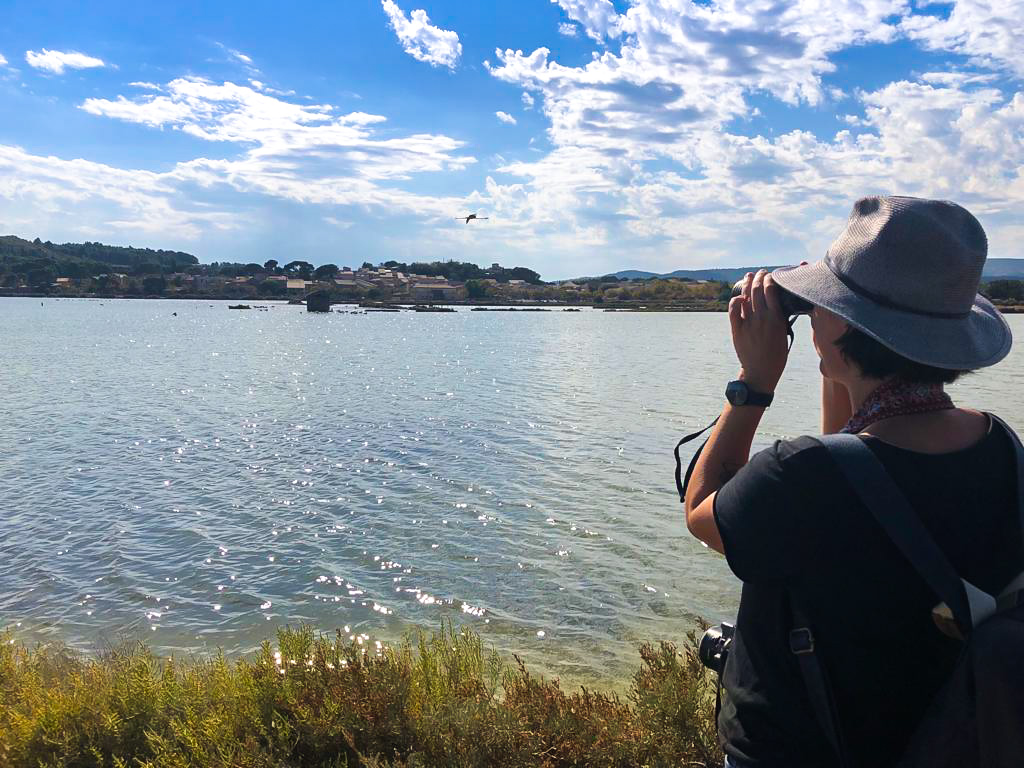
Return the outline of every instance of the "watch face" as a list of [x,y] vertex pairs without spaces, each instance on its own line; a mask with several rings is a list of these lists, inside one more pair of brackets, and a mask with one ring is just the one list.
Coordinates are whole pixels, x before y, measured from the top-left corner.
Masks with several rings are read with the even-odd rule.
[[727,384],[726,396],[728,401],[734,405],[742,405],[746,402],[748,395],[748,389],[744,382],[740,381],[734,381]]

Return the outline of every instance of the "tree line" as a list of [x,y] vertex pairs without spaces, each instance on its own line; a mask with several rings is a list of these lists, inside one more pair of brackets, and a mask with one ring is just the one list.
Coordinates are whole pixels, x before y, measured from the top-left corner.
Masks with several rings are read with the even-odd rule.
[[[96,242],[56,244],[38,239],[31,241],[11,236],[0,237],[0,287],[12,288],[23,285],[40,290],[51,285],[57,277],[94,278],[100,291],[106,290],[103,275],[113,273],[125,274],[137,279],[142,290],[153,294],[182,281],[177,274],[227,278],[279,275],[306,280],[332,280],[342,269],[332,262],[318,267],[304,260],[279,261],[271,258],[262,263],[215,262],[201,265],[195,256],[184,252],[104,245]],[[480,266],[474,263],[458,261],[406,262],[388,260],[377,266],[408,274],[441,277],[466,284],[470,298],[483,299],[496,293],[492,280],[500,284],[521,280],[529,286],[523,292],[545,298],[590,301],[674,301],[698,296],[727,302],[731,286],[726,283],[697,283],[685,278],[648,278],[631,280],[610,275],[579,281],[577,287],[569,290],[540,290],[545,286],[539,273],[526,267]],[[995,279],[982,284],[982,293],[992,300],[1001,303],[1024,302],[1024,279]],[[261,294],[283,294],[286,287],[272,280],[260,285]],[[364,261],[360,268],[375,269],[373,264]]]
[[183,252],[103,245],[95,242],[57,244],[37,238],[31,241],[11,236],[0,237],[0,276],[6,286],[19,281],[29,285],[51,284],[57,277],[86,278],[112,272],[143,275],[179,272],[199,264],[197,257]]
[[[325,264],[318,267],[305,260],[282,261],[269,259],[262,263],[214,262],[202,265],[194,255],[184,252],[104,245],[96,242],[56,244],[38,239],[31,241],[12,236],[0,237],[0,287],[15,288],[21,284],[40,291],[50,287],[59,276],[80,280],[92,278],[102,291],[107,280],[103,275],[122,274],[134,279],[145,292],[156,293],[182,281],[174,275],[185,275],[227,278],[281,276],[307,280],[331,280],[342,271],[337,264]],[[542,285],[539,273],[525,267],[482,267],[471,262],[449,261],[417,262],[408,263],[389,260],[377,266],[365,261],[360,267],[366,269],[386,268],[407,274],[441,277],[457,282],[491,279],[501,283],[520,279],[531,285]],[[271,281],[261,284],[262,293],[284,293],[284,287]]]
[[982,287],[982,293],[988,298],[993,301],[1002,302],[1019,302],[1024,301],[1024,280],[1008,279],[997,279],[985,283]]

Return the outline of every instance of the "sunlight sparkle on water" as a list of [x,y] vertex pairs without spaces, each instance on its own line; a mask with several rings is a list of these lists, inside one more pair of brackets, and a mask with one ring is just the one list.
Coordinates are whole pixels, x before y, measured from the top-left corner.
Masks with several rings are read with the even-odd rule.
[[[74,615],[73,621],[42,627],[27,619],[17,634],[89,650],[97,637],[146,634],[157,653],[250,653],[280,625],[307,622],[328,633],[340,626],[372,649],[414,627],[433,629],[445,618],[471,626],[504,653],[524,651],[540,669],[567,677],[615,677],[634,668],[638,641],[678,637],[697,614],[713,621],[731,618],[740,591],[725,562],[686,534],[665,460],[676,440],[720,410],[719,382],[735,375],[727,324],[720,315],[504,314],[457,312],[441,318],[408,314],[315,317],[281,303],[242,319],[209,302],[173,302],[178,320],[167,323],[167,302],[44,301],[2,300],[7,351],[32,377],[0,367],[0,383],[8,397],[0,444],[19,446],[17,461],[0,454],[0,477],[18,478],[4,531],[8,565],[0,574],[0,628],[25,617]],[[805,403],[817,397],[813,351],[797,344],[770,428],[791,435],[816,426]],[[1000,410],[978,394],[1013,391],[1012,382],[986,372],[957,385],[959,399]],[[43,382],[65,380],[70,369],[77,382],[55,402],[42,390]],[[778,437],[765,432],[755,439],[755,450]],[[117,413],[97,410],[96,402],[119,403]],[[1023,338],[1024,317],[1010,317]]]

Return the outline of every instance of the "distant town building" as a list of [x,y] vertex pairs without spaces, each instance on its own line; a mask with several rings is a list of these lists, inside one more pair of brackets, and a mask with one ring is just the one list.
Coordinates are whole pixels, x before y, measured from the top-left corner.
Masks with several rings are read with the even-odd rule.
[[418,282],[410,287],[410,298],[414,301],[452,301],[461,298],[463,291],[463,287],[450,284],[432,283],[422,283]]

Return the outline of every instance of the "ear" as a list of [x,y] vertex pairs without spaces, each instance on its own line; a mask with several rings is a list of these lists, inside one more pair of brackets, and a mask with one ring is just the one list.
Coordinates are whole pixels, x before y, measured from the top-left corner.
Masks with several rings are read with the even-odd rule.
[[836,330],[839,331],[833,340],[833,344],[836,346],[844,360],[849,363],[849,361],[846,354],[839,344],[839,340],[848,334],[853,328],[850,323],[836,316],[834,316],[838,321]]
[[834,342],[847,333],[852,327],[845,319],[827,309],[820,307],[816,307],[815,310],[819,315],[818,320],[823,326],[825,332]]

